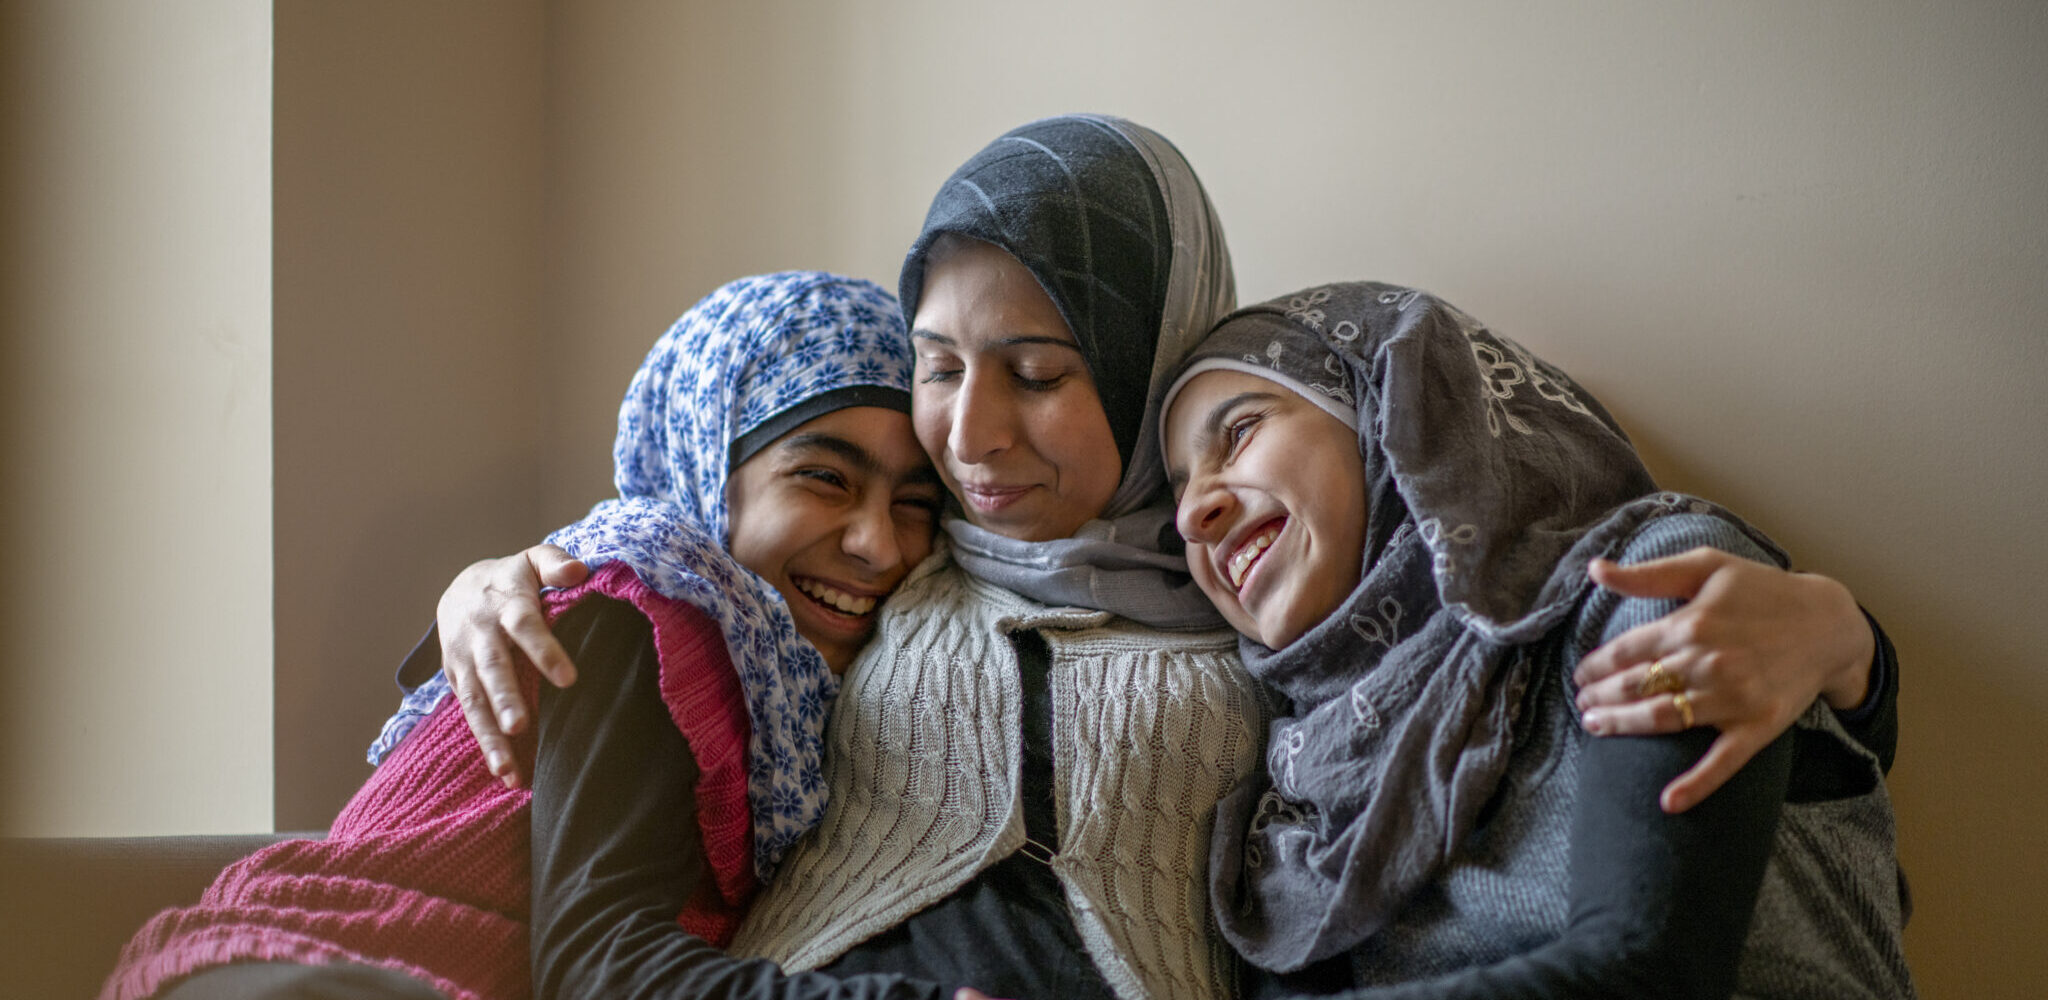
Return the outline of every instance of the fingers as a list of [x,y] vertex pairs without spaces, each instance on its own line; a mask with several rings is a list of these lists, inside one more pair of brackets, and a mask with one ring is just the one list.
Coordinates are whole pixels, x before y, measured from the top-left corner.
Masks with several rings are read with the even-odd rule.
[[572,557],[564,550],[552,544],[543,544],[530,547],[523,554],[541,586],[564,588],[582,583],[589,576],[589,569],[584,563]]
[[1631,628],[1584,656],[1574,670],[1573,680],[1582,689],[1634,667],[1647,665],[1660,657],[1668,657],[1685,647],[1692,636],[1692,617],[1683,609],[1670,615]]
[[1687,662],[1676,655],[1664,655],[1620,670],[1580,689],[1575,703],[1582,712],[1597,707],[1622,705],[1659,697],[1668,697],[1669,691],[1650,692],[1644,689],[1653,664],[1661,664],[1664,672],[1684,685],[1678,690],[1686,690],[1693,687]]
[[[1585,710],[1581,718],[1581,725],[1589,733],[1599,736],[1668,734],[1682,731],[1689,727],[1672,694],[1661,693],[1646,698]],[[1691,721],[1693,726],[1712,724],[1709,715],[1716,706],[1711,692],[1686,692],[1693,714]]]
[[1695,595],[1710,576],[1727,561],[1737,557],[1710,547],[1699,547],[1678,555],[1631,564],[1626,566],[1604,559],[1596,559],[1589,563],[1589,574],[1596,584],[1630,597],[1661,599],[1687,599]]
[[1682,813],[1702,801],[1722,786],[1775,737],[1775,731],[1760,731],[1761,727],[1744,727],[1723,732],[1695,765],[1669,783],[1660,795],[1660,806],[1668,814]]
[[[577,674],[575,666],[552,632],[544,615],[537,597],[521,594],[506,601],[498,622],[504,636],[508,636],[519,654],[550,682],[560,688],[574,684]],[[499,685],[493,685],[493,702],[502,706],[508,704],[522,714],[525,707],[517,694],[516,674],[509,669]],[[508,732],[518,732],[520,724],[507,720],[505,727]],[[504,689],[508,699],[502,702],[497,695],[500,688]]]
[[532,714],[521,691],[521,668],[529,663],[546,665],[536,668],[556,684],[573,683],[575,669],[549,629],[540,603],[538,574],[544,571],[559,579],[587,574],[587,570],[554,547],[539,547],[514,556],[481,561],[465,569],[442,596],[437,612],[442,648],[442,666],[491,773],[515,788],[522,778],[508,735],[524,731]]
[[500,730],[485,698],[476,684],[458,684],[451,673],[450,682],[467,724],[478,743],[490,773],[505,783],[507,787],[517,788],[520,778],[510,742]]
[[515,735],[525,730],[528,714],[519,684],[519,663],[523,658],[518,651],[508,648],[493,634],[487,647],[477,658],[475,683],[481,686],[496,719],[497,728],[507,735]]

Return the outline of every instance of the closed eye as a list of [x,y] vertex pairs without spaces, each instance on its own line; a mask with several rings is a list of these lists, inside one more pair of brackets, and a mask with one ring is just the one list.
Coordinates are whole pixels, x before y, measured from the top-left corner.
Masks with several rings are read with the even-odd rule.
[[1040,379],[1029,377],[1022,373],[1013,373],[1013,379],[1019,387],[1028,391],[1039,392],[1053,390],[1066,380],[1067,374],[1063,373],[1050,378]]
[[850,488],[848,480],[840,471],[827,467],[805,467],[794,470],[793,475],[836,490],[845,491]]
[[941,501],[933,497],[916,496],[899,498],[894,502],[897,506],[910,508],[935,517],[941,509]]

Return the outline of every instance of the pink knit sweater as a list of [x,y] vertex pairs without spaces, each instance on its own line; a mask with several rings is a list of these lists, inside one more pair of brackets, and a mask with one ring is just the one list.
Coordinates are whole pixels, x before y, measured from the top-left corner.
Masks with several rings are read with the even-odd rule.
[[[490,776],[452,696],[417,726],[340,812],[326,839],[278,842],[226,868],[195,906],[160,912],[128,943],[101,994],[102,1000],[142,1000],[199,971],[238,961],[353,962],[404,970],[458,1000],[504,1000],[529,997],[530,791],[506,788]],[[605,566],[580,588],[548,595],[550,620],[593,592],[632,602],[653,624],[663,695],[702,772],[696,789],[701,826],[717,892],[700,894],[677,920],[695,934],[720,945],[728,941],[755,887],[746,771],[747,711],[717,624],[695,609],[652,592],[623,563]],[[517,749],[531,774],[533,745],[528,738]],[[538,680],[528,676],[527,702],[534,705]]]

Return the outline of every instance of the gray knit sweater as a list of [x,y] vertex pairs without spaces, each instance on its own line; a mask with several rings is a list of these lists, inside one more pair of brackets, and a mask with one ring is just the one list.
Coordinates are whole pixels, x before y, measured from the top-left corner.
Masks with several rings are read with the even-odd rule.
[[1211,924],[1206,899],[1206,861],[1215,802],[1260,761],[1267,711],[1257,685],[1240,666],[1232,632],[1176,633],[1147,629],[1103,612],[1042,606],[966,574],[941,554],[920,567],[886,606],[875,640],[848,670],[828,727],[825,777],[832,797],[821,824],[793,849],[756,902],[732,947],[734,954],[772,958],[793,972],[816,968],[946,896],[1026,843],[1019,789],[1021,697],[1012,632],[1037,631],[1050,648],[1055,793],[1060,849],[1052,861],[1087,951],[1118,996],[1203,999],[1231,995],[1233,961]]

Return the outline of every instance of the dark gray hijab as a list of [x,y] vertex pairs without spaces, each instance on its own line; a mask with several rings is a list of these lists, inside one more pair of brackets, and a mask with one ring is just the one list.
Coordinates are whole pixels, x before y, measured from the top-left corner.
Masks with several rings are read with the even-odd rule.
[[1196,175],[1172,144],[1152,130],[1122,119],[1098,115],[1066,115],[1028,123],[995,140],[955,171],[935,196],[922,230],[905,259],[898,288],[906,317],[914,319],[929,251],[945,233],[983,240],[1011,254],[1030,271],[1067,321],[1087,360],[1123,461],[1124,475],[1103,516],[1066,540],[1021,543],[951,517],[945,522],[956,560],[971,573],[1044,603],[1104,609],[1155,627],[1214,627],[1222,620],[1189,579],[1165,500],[1155,402],[1191,347],[1235,304],[1234,275],[1220,223]]
[[1220,366],[1266,375],[1335,413],[1351,408],[1367,480],[1364,578],[1337,612],[1281,651],[1242,641],[1245,667],[1292,700],[1292,713],[1272,725],[1266,771],[1242,783],[1220,804],[1211,861],[1212,904],[1222,932],[1245,957],[1262,967],[1285,972],[1350,949],[1381,929],[1452,857],[1506,770],[1516,709],[1531,678],[1526,646],[1550,635],[1589,591],[1586,562],[1616,553],[1647,520],[1675,512],[1711,513],[1731,520],[1775,556],[1776,546],[1725,511],[1691,497],[1660,493],[1612,417],[1565,375],[1442,300],[1418,291],[1371,282],[1318,287],[1242,310],[1227,319],[1193,355],[1188,371]]

